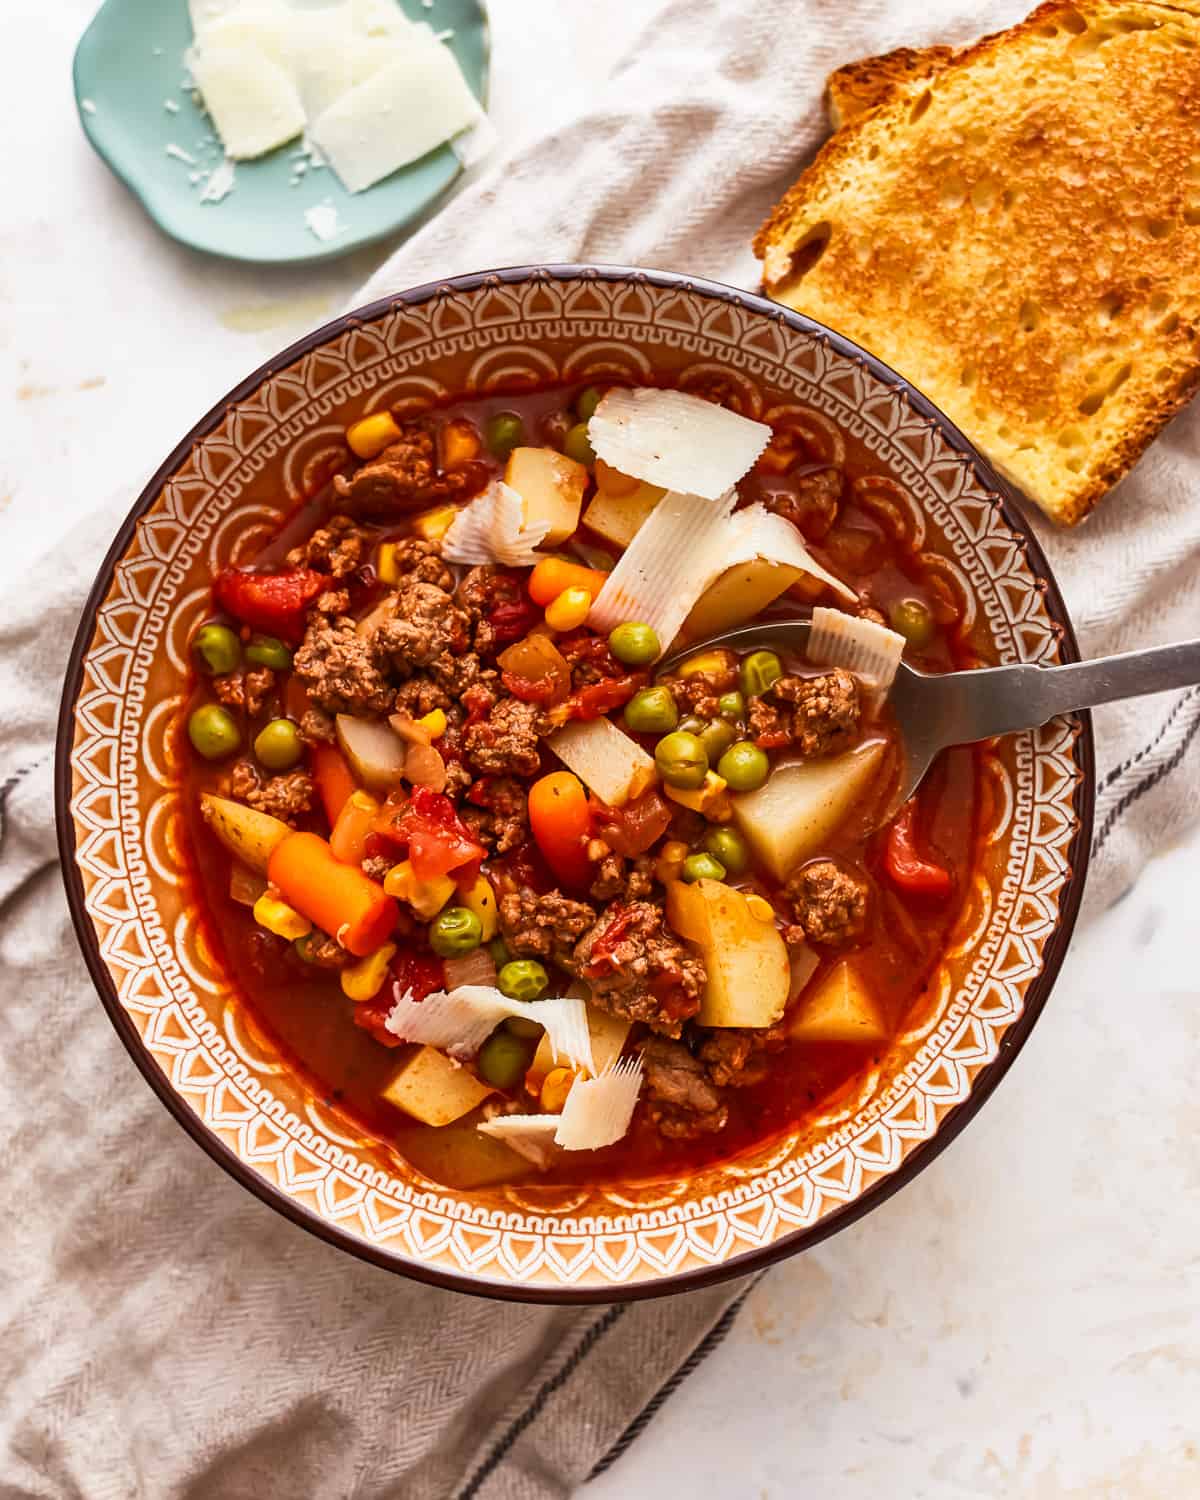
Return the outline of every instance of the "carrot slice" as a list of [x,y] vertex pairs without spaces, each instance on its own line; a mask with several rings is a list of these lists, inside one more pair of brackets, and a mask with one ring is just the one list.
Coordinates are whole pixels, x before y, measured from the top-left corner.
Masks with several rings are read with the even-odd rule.
[[585,851],[590,832],[590,812],[586,792],[579,778],[569,771],[560,771],[543,776],[531,786],[528,796],[528,815],[535,842],[558,879],[568,886],[585,888],[591,879],[591,867]]
[[584,589],[594,600],[607,580],[608,574],[598,569],[594,569],[559,558],[552,557],[544,559],[535,566],[529,578],[528,591],[534,602],[542,606],[547,606],[568,588],[576,587]]
[[391,933],[399,916],[398,903],[357,867],[337,861],[328,842],[312,832],[297,832],[284,839],[272,853],[268,866],[268,878],[286,902],[332,936],[349,952],[361,958],[377,949]]
[[339,749],[330,744],[318,744],[311,749],[311,760],[313,775],[331,830],[337,822],[343,808],[358,786],[347,762]]

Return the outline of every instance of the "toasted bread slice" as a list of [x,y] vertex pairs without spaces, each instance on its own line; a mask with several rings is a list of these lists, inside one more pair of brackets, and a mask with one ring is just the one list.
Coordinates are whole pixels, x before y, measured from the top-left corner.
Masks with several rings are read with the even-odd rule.
[[827,106],[831,126],[835,130],[881,103],[895,89],[932,75],[954,56],[954,48],[940,45],[922,49],[900,48],[886,54],[849,63],[830,74],[827,80]]
[[881,102],[837,132],[777,207],[755,240],[768,294],[857,340],[909,378],[1057,522],[1074,525],[1127,470],[1200,382],[1200,0],[1166,4],[1145,0],[1050,0],[1019,25],[969,47],[926,76],[892,85]]

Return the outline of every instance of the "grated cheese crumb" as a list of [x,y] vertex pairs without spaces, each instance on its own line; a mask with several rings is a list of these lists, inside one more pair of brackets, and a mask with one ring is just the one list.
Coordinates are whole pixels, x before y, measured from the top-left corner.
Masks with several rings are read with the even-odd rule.
[[217,203],[223,200],[235,187],[235,172],[234,163],[226,158],[211,172],[209,179],[199,199],[203,203]]
[[173,142],[165,146],[165,152],[168,156],[191,165],[196,165],[196,158],[177,144]]
[[305,221],[309,229],[318,240],[326,242],[344,232],[346,227],[340,222],[336,206],[329,199],[311,207],[305,211]]
[[85,113],[92,114],[96,114],[96,103],[90,98],[85,97],[80,100],[80,106]]
[[163,101],[163,106],[166,111],[173,114],[178,113],[180,108],[178,102],[168,98]]
[[435,34],[435,40],[439,42],[446,42],[452,39],[455,34],[454,28],[449,28]]

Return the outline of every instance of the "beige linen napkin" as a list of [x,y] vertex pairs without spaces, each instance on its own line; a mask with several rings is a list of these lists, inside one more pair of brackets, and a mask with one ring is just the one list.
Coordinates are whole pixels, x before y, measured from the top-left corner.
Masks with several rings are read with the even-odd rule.
[[[68,927],[52,834],[52,731],[66,654],[87,586],[132,495],[119,496],[0,608],[0,956],[7,987],[0,1018],[0,1167],[6,1213],[0,1274],[0,1497],[168,1497],[172,1499],[541,1500],[566,1495],[642,1430],[659,1403],[720,1340],[747,1289],[737,1284],[666,1301],[577,1311],[494,1304],[428,1289],[359,1263],[288,1224],[231,1182],[185,1137],[137,1075],[92,993]],[[571,120],[499,161],[385,264],[357,301],[458,272],[529,261],[582,259],[654,265],[755,285],[749,235],[823,134],[822,79],[838,63],[904,42],[959,41],[1020,16],[1019,5],[968,6],[964,0],[875,0],[850,8],[836,0],[641,0],[647,27],[604,89]],[[1090,654],[1181,637],[1200,627],[1200,507],[1188,494],[1200,479],[1200,423],[1194,410],[1181,419],[1083,532],[1057,537],[1038,524]],[[1120,895],[1149,853],[1186,825],[1200,802],[1200,764],[1192,745],[1200,725],[1200,693],[1192,692],[1098,714],[1101,786],[1091,905]]]

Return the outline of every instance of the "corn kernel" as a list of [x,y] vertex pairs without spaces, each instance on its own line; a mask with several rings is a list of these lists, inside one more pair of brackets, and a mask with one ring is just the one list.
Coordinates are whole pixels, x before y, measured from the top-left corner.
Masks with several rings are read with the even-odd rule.
[[574,1071],[568,1068],[558,1067],[548,1072],[542,1083],[539,1096],[539,1101],[543,1109],[553,1113],[560,1113],[565,1105],[568,1096],[576,1078]]
[[357,1004],[373,998],[381,988],[387,976],[389,965],[396,951],[396,944],[386,943],[354,964],[344,969],[341,974],[341,986],[345,995]]
[[497,935],[498,927],[497,902],[495,892],[489,880],[480,874],[466,893],[460,898],[463,905],[478,917],[482,927],[481,942],[489,942]]
[[448,504],[443,504],[414,516],[410,523],[415,534],[428,541],[436,542],[441,540],[450,527],[458,513],[458,507]]
[[752,893],[746,896],[746,906],[751,915],[762,922],[773,922],[775,918],[775,910],[766,899],[757,893]]
[[253,905],[253,916],[257,924],[278,936],[293,941],[308,934],[312,929],[312,923],[289,905],[268,892],[264,892]]
[[663,789],[666,796],[683,806],[700,813],[709,821],[718,823],[730,821],[732,814],[732,806],[726,791],[727,782],[711,769],[706,775],[704,783],[697,789],[683,789],[664,784]]
[[398,583],[400,576],[396,561],[397,543],[389,542],[381,545],[378,552],[376,568],[379,579],[386,584],[393,585]]
[[683,862],[690,852],[687,843],[672,839],[663,845],[655,866],[655,876],[660,883],[665,885],[672,881],[679,879]]
[[545,622],[553,631],[564,632],[579,628],[586,622],[592,606],[592,595],[583,587],[568,587],[545,608]]
[[447,423],[441,430],[441,461],[443,469],[450,469],[475,459],[480,451],[481,443],[479,435],[473,424],[464,419],[455,419]]
[[676,669],[679,676],[685,678],[702,673],[716,674],[730,671],[733,663],[732,654],[723,648],[717,648],[710,651],[703,652],[687,659]]
[[446,732],[448,721],[444,710],[438,708],[416,720],[416,723],[427,731],[432,741],[440,737]]
[[356,456],[362,459],[372,459],[400,437],[400,430],[390,412],[385,411],[372,414],[350,425],[346,430],[346,441]]
[[417,916],[429,920],[438,913],[454,893],[456,883],[447,875],[423,881],[415,877],[410,860],[404,860],[388,872],[383,881],[385,893],[408,902]]

